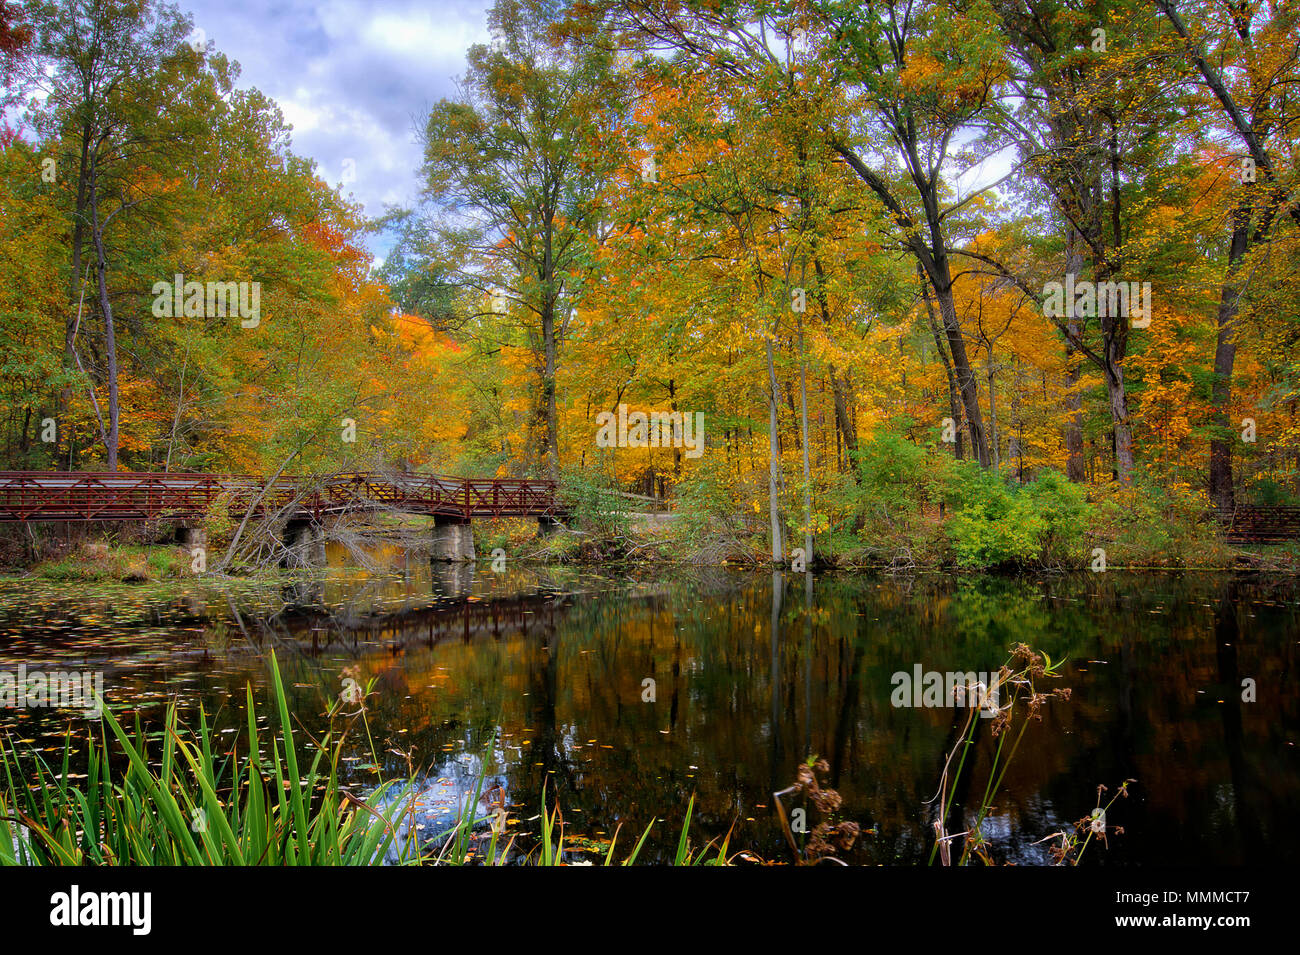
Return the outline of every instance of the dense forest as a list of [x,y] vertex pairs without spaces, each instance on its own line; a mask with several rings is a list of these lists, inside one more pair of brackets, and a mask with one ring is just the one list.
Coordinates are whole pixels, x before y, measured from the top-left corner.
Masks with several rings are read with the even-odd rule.
[[760,526],[774,561],[837,535],[910,535],[942,513],[959,563],[1035,557],[1064,540],[1077,559],[1105,507],[1113,539],[1197,523],[1242,505],[1300,502],[1300,194],[1297,190],[1300,9],[1292,0],[913,0],[498,0],[488,17],[492,42],[469,48],[459,94],[421,117],[422,195],[376,219],[299,154],[277,103],[239,83],[238,50],[218,51],[174,7],[140,0],[3,2],[0,141],[0,468],[305,473],[367,468],[546,477],[672,499],[724,522],[738,514]]

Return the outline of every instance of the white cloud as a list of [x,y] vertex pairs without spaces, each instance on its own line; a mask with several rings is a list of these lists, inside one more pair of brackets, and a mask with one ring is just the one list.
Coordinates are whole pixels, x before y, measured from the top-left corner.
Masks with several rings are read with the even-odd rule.
[[367,45],[391,52],[405,58],[425,59],[462,64],[466,49],[474,43],[485,42],[488,38],[484,22],[449,21],[443,16],[437,24],[427,11],[414,17],[391,14],[382,14],[371,19],[362,32],[360,40]]
[[371,216],[380,214],[386,204],[410,204],[420,192],[417,172],[422,157],[413,133],[435,101],[455,94],[455,78],[465,72],[465,54],[471,44],[488,41],[486,17],[491,0],[292,0],[268,6],[264,0],[188,0],[195,22],[222,53],[241,64],[240,86],[258,88],[279,103],[292,132],[293,151],[316,161],[323,179],[334,186],[341,182],[344,159],[353,159],[357,178],[343,187]]

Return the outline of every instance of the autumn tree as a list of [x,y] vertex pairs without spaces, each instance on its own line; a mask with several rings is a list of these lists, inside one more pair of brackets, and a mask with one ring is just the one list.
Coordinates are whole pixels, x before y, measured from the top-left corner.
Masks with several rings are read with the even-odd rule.
[[808,71],[799,83],[786,85],[786,96],[814,102],[819,136],[842,159],[886,210],[895,228],[894,241],[916,258],[934,292],[974,452],[984,467],[990,463],[976,381],[953,300],[947,220],[971,197],[953,198],[950,180],[963,160],[953,154],[954,141],[992,101],[1005,73],[984,7],[979,3],[957,5],[837,2],[789,3],[764,1],[718,5],[699,3],[611,2],[591,5],[620,29],[625,42],[674,55],[692,71],[710,70],[751,91],[772,83],[772,74],[783,72],[777,50],[786,36],[809,46]]
[[[400,434],[386,433],[395,406],[426,390],[410,355],[422,345],[396,325],[385,290],[371,277],[361,210],[322,182],[312,162],[292,153],[288,125],[275,104],[255,89],[235,89],[238,68],[208,44],[195,50],[180,22],[168,20],[175,43],[155,62],[140,60],[87,107],[77,81],[75,52],[95,36],[46,23],[47,54],[63,50],[72,59],[54,60],[52,94],[32,117],[33,143],[19,137],[0,140],[6,174],[0,193],[0,322],[0,376],[11,413],[5,418],[5,457],[23,466],[102,467],[116,445],[115,467],[273,473],[283,466],[333,470],[352,462],[372,464],[386,459],[425,460],[442,435],[403,425]],[[188,282],[241,285],[261,303],[249,316],[200,306],[171,309],[173,280],[178,273]],[[85,116],[100,128],[87,155],[95,170],[81,179],[83,218],[76,219],[78,178],[61,171],[78,169]],[[88,282],[83,303],[79,275],[69,302],[68,264],[77,248],[103,271]],[[60,453],[49,440],[45,423],[57,425]],[[91,198],[100,206],[97,236]],[[73,349],[66,357],[70,318]]]
[[85,278],[81,266],[88,242],[94,273],[95,300],[103,325],[103,378],[107,393],[107,421],[100,426],[108,470],[117,470],[120,433],[119,359],[111,289],[109,225],[150,199],[149,178],[140,176],[140,167],[164,162],[167,148],[185,139],[189,114],[183,94],[196,54],[181,42],[190,30],[190,23],[170,7],[130,0],[51,0],[33,5],[35,79],[48,96],[38,123],[47,134],[67,145],[58,165],[76,170],[70,214],[72,235],[68,290],[69,307],[65,325],[65,360],[70,367],[77,359],[75,353]]
[[499,0],[488,15],[493,44],[472,47],[460,99],[440,101],[432,110],[423,131],[425,197],[442,212],[443,248],[459,285],[478,292],[478,313],[501,313],[502,321],[516,323],[533,358],[537,383],[533,418],[538,436],[537,461],[553,477],[560,469],[556,401],[557,370],[576,303],[590,290],[595,239],[605,191],[617,154],[601,134],[618,108],[610,54],[597,46],[565,44],[550,33],[561,6],[546,0]]
[[[1174,105],[1167,91],[1178,70],[1150,30],[1150,15],[1140,4],[1102,5],[1086,0],[1027,5],[1019,0],[998,0],[995,4],[1012,69],[1012,91],[991,124],[1002,142],[1014,144],[1025,169],[1051,197],[1051,212],[1062,224],[1064,270],[1057,281],[1072,287],[1087,274],[1093,283],[1125,282],[1143,262],[1127,241],[1131,217],[1144,206],[1142,195],[1165,184],[1153,172],[1171,159],[1169,127]],[[1080,354],[1103,374],[1108,397],[1116,477],[1127,484],[1135,465],[1129,392],[1123,366],[1130,347],[1130,315],[1108,309],[1071,306],[1051,316],[1060,330],[1069,357]],[[1068,472],[1074,480],[1080,478],[1082,408],[1074,397],[1065,435],[1071,450]],[[1028,296],[1040,298],[1042,285],[1021,282]],[[1078,386],[1077,372],[1071,371],[1075,392]]]
[[[1249,281],[1245,266],[1251,257],[1271,242],[1288,218],[1293,228],[1300,223],[1300,199],[1295,198],[1294,146],[1300,122],[1293,89],[1300,78],[1300,24],[1293,10],[1257,2],[1241,3],[1204,2],[1179,5],[1175,0],[1153,0],[1194,67],[1198,89],[1187,114],[1199,125],[1212,116],[1212,131],[1225,137],[1232,151],[1223,174],[1234,184],[1234,198],[1225,218],[1226,258],[1215,318],[1217,328],[1211,396],[1212,428],[1208,484],[1211,501],[1225,514],[1231,514],[1235,502],[1232,459],[1238,436],[1229,421],[1241,299]],[[1191,18],[1185,17],[1179,6],[1191,8]]]
[[30,25],[25,19],[20,3],[7,0],[0,0],[0,92],[0,105],[5,105],[14,92],[9,89],[19,65],[30,47],[32,39],[32,30]]

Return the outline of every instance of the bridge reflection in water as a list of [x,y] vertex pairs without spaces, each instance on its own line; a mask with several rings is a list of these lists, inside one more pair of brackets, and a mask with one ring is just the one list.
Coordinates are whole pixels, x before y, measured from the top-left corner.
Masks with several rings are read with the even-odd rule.
[[567,602],[563,594],[541,590],[507,596],[478,597],[473,592],[475,580],[482,576],[473,565],[431,565],[434,588],[433,596],[377,600],[383,585],[359,593],[343,604],[326,605],[325,598],[326,585],[319,582],[297,583],[281,591],[287,605],[278,618],[282,633],[305,643],[304,651],[315,654],[380,644],[392,650],[412,645],[429,648],[454,640],[525,638],[554,631],[557,608]]
[[[654,817],[646,858],[671,859],[687,802],[694,796],[693,833],[701,843],[733,831],[733,843],[772,860],[790,857],[771,800],[811,752],[825,759],[844,816],[863,827],[852,861],[925,864],[929,852],[935,785],[962,721],[950,708],[895,706],[893,677],[919,663],[932,671],[989,669],[1021,640],[1065,658],[1069,703],[1050,702],[1027,732],[987,830],[994,858],[1023,864],[1047,862],[1043,838],[1085,816],[1096,803],[1096,786],[1136,778],[1135,796],[1116,805],[1114,822],[1127,830],[1096,858],[1112,865],[1282,863],[1300,851],[1291,818],[1300,795],[1295,746],[1300,698],[1286,689],[1297,666],[1300,607],[1293,582],[1195,574],[1050,575],[1039,579],[780,575],[658,569],[615,572],[576,568],[439,567],[414,557],[382,578],[355,574],[282,590],[214,588],[151,598],[138,590],[73,593],[26,581],[0,585],[0,671],[19,665],[102,670],[108,703],[156,732],[170,702],[193,724],[202,705],[225,751],[247,752],[246,685],[269,736],[278,726],[269,692],[269,651],[275,650],[299,743],[323,737],[346,677],[374,691],[346,738],[339,778],[357,794],[384,780],[419,779],[421,836],[437,841],[483,760],[525,853],[536,842],[542,790],[563,808],[567,834],[600,842],[621,828],[619,858]],[[70,731],[83,738],[93,725],[54,710],[0,710],[0,732],[56,754]],[[974,788],[954,801],[950,831],[973,810],[997,739],[984,729],[976,743]],[[1258,685],[1258,698],[1242,699],[1245,678]]]

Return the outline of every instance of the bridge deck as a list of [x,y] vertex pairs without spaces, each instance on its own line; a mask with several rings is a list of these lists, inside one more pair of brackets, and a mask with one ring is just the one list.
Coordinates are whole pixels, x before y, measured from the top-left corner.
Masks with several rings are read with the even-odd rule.
[[1300,539],[1300,507],[1280,505],[1243,507],[1238,510],[1226,535],[1227,541],[1234,544],[1277,543]]
[[99,472],[0,472],[0,522],[199,519],[221,505],[241,516],[251,507],[258,516],[281,515],[288,519],[319,519],[340,513],[383,509],[461,519],[550,515],[558,509],[555,482],[507,478],[471,479],[421,474],[346,473],[312,478],[284,476],[269,484],[262,478],[247,475]]

